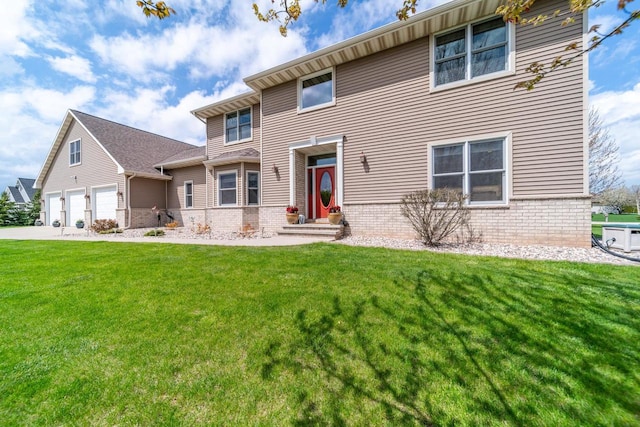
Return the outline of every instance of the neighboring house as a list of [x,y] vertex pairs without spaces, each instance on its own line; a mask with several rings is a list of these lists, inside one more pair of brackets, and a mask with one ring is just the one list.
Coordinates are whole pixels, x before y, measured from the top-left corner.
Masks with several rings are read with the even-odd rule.
[[36,191],[33,187],[36,179],[22,178],[18,178],[15,186],[8,186],[5,191],[8,195],[9,201],[15,203],[16,206],[20,208],[25,209],[28,204],[33,202],[33,198]]
[[[326,218],[328,205],[341,205],[352,235],[414,236],[413,230],[400,213],[401,196],[418,189],[448,187],[469,193],[472,222],[485,241],[590,246],[590,198],[588,190],[586,121],[587,107],[587,56],[548,75],[533,91],[514,90],[515,83],[532,77],[523,70],[534,61],[551,61],[574,41],[579,49],[584,45],[586,22],[563,26],[561,17],[549,19],[538,26],[515,26],[494,14],[500,0],[457,0],[416,15],[407,21],[393,23],[244,79],[252,92],[196,109],[192,113],[206,124],[207,148],[205,196],[206,219],[214,228],[236,230],[247,223],[268,231],[277,231],[285,222],[285,206],[296,204],[309,220]],[[567,1],[538,0],[526,18],[568,8]]]
[[163,210],[167,208],[166,200],[171,189],[172,177],[161,168],[152,166],[181,153],[204,150],[195,146],[123,125],[73,110],[69,110],[57,134],[43,166],[36,180],[35,186],[42,189],[43,204],[41,218],[47,226],[56,218],[64,225],[73,225],[79,218],[90,224],[97,219],[115,219],[121,227],[136,227],[157,225],[153,207]]

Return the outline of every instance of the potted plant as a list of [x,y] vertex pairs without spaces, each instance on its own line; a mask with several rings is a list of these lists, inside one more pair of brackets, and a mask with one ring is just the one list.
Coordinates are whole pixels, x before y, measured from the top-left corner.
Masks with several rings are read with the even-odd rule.
[[60,227],[61,224],[59,220],[58,219],[54,219],[56,220],[52,221],[52,226],[55,227]]
[[329,207],[328,219],[329,223],[333,225],[337,225],[341,222],[342,218],[342,216],[341,207],[337,205]]
[[83,229],[85,224],[83,219],[78,219],[75,224],[78,229]]
[[286,214],[287,222],[290,224],[294,224],[298,222],[299,217],[298,208],[295,206],[288,205],[286,209]]

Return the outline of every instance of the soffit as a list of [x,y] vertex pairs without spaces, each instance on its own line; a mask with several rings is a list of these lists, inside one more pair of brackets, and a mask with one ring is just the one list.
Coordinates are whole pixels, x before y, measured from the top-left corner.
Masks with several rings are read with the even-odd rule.
[[228,99],[191,111],[191,113],[202,120],[229,112],[245,108],[260,103],[260,97],[259,93],[253,92],[242,94],[232,98]]
[[476,19],[494,14],[501,1],[497,0],[456,0],[415,15],[406,21],[398,21],[368,32],[265,71],[248,77],[243,81],[254,90],[258,91],[287,82],[312,73],[361,58],[454,27],[461,25]]

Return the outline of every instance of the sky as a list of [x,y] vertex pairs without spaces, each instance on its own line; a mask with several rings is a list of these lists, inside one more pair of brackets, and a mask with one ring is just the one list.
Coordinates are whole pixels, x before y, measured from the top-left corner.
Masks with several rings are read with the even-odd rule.
[[[146,18],[133,0],[105,0],[98,2],[81,0],[13,0],[0,16],[0,192],[19,178],[36,178],[69,108],[197,145],[205,145],[205,125],[190,114],[191,110],[249,91],[242,78],[396,20],[395,14],[402,0],[352,0],[345,9],[338,8],[335,0],[323,5],[310,0],[302,0],[303,16],[290,29],[285,39],[274,25],[258,22],[252,11],[250,0],[165,0],[178,13],[167,19]],[[620,165],[626,185],[640,184],[640,21],[589,56],[590,104],[597,108],[605,126],[620,146]],[[624,19],[623,13],[616,11],[617,1],[612,0],[590,13],[590,24],[600,24],[603,31]],[[420,0],[419,12],[447,0]],[[257,0],[264,9],[272,4],[270,0]]]

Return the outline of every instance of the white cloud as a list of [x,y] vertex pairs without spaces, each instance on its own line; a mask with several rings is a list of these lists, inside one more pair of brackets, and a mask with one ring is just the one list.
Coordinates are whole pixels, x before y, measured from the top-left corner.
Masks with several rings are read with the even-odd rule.
[[91,70],[91,64],[89,60],[75,55],[64,57],[51,57],[47,59],[53,69],[77,78],[82,81],[89,83],[93,83],[97,80]]
[[38,35],[38,30],[25,18],[30,8],[30,1],[26,0],[13,1],[10,6],[5,5],[3,12],[0,16],[0,55],[5,54],[23,57],[33,54],[28,44],[23,40],[28,40],[33,38]]
[[624,178],[628,184],[640,184],[640,146],[638,142],[638,134],[640,134],[640,81],[631,90],[607,91],[599,93],[590,97],[590,104],[598,109],[599,114],[603,121],[603,125],[608,128],[611,134],[620,146],[621,168]]

